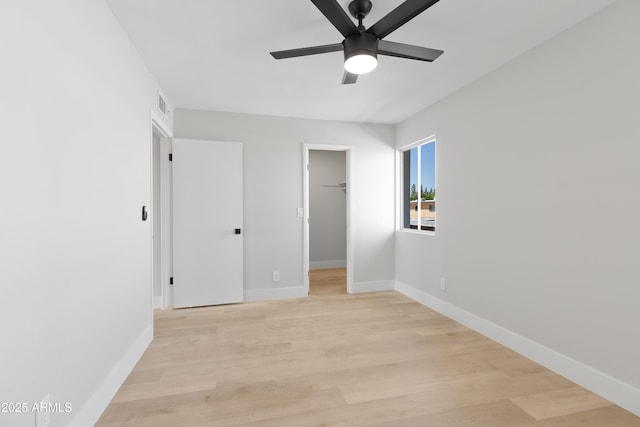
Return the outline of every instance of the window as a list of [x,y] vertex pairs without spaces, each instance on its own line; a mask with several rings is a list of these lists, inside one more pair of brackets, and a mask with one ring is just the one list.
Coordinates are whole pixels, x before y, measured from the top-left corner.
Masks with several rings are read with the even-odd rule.
[[426,142],[420,143],[401,152],[402,158],[402,192],[403,214],[403,228],[428,231],[435,231],[436,211],[435,159],[435,150],[436,142],[433,138]]

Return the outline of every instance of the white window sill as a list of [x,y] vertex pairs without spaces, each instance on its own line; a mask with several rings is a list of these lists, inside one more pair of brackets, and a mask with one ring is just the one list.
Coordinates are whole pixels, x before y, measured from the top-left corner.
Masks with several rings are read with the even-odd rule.
[[400,228],[399,232],[410,234],[422,235],[435,236],[435,231],[418,230],[414,229]]

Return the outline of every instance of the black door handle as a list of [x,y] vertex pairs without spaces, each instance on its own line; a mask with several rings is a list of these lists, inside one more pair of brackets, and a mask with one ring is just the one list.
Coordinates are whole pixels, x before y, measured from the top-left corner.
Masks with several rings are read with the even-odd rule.
[[148,213],[146,207],[147,206],[142,206],[142,216],[141,214],[142,221],[146,221],[148,218]]

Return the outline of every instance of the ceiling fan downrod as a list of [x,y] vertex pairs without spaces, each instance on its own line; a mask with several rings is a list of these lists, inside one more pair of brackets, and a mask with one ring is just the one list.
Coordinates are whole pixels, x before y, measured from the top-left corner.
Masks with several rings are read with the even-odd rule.
[[362,34],[366,29],[363,25],[364,18],[368,15],[372,8],[372,2],[369,0],[354,0],[349,4],[348,9],[350,13],[354,18],[358,20],[358,29]]

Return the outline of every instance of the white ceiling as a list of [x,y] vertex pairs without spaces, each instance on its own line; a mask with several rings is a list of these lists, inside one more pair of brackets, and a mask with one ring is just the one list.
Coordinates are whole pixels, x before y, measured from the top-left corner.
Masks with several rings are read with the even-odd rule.
[[[377,70],[360,77],[356,85],[341,85],[343,57],[341,52],[276,61],[268,53],[272,51],[342,42],[342,36],[309,0],[105,0],[176,108],[184,108],[361,122],[398,123],[594,13],[614,0],[442,0],[385,39],[444,50],[445,54],[432,63],[380,56]],[[373,10],[363,24],[369,27],[403,0],[373,0]],[[348,0],[338,0],[346,8]]]

